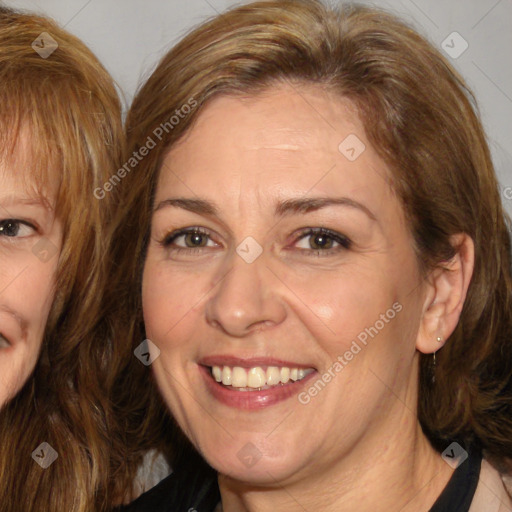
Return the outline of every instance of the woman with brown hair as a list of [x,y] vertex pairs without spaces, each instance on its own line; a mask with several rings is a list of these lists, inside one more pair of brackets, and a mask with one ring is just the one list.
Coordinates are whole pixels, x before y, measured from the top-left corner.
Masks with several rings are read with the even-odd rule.
[[110,76],[85,44],[47,19],[0,7],[0,269],[0,452],[0,511],[80,512],[108,510],[126,496],[141,458],[136,449],[128,456],[122,448],[132,417],[114,421],[111,391],[118,368],[127,363],[112,344],[101,302],[109,277],[107,252],[110,225],[117,203],[116,189],[98,200],[93,190],[104,185],[120,165],[124,142],[119,98]]
[[273,0],[240,6],[195,29],[165,56],[135,98],[127,119],[128,155],[145,154],[123,182],[125,215],[119,218],[115,260],[118,265],[117,292],[134,299],[117,312],[119,340],[128,332],[135,346],[147,337],[144,345],[158,389],[182,432],[217,474],[184,458],[173,462],[174,474],[123,510],[130,511],[388,511],[476,512],[512,510],[512,503],[503,481],[512,457],[512,298],[510,223],[503,209],[489,151],[470,91],[444,57],[414,30],[386,12],[352,5],[330,8],[315,0]]

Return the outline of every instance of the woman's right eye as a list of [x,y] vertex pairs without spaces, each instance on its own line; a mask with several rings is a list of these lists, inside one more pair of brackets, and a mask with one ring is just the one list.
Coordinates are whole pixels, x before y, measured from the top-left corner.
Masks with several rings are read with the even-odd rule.
[[17,219],[5,219],[0,221],[0,236],[9,237],[23,237],[30,236],[36,229],[33,225],[25,221]]
[[191,228],[187,229],[184,229],[171,233],[164,238],[161,243],[166,248],[177,251],[199,249],[205,247],[214,247],[218,245],[211,240],[209,233],[199,228]]

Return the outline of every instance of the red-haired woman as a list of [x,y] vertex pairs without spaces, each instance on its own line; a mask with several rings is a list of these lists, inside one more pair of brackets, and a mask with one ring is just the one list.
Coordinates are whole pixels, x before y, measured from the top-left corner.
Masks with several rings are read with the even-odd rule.
[[[49,19],[0,8],[0,408],[0,511],[79,512],[109,510],[128,496],[142,454],[121,441],[130,431],[129,425],[142,423],[136,411],[113,421],[111,393],[118,367],[127,363],[112,344],[102,300],[110,275],[107,253],[110,223],[118,203],[117,192],[110,180],[121,164],[124,142],[119,99],[111,77],[84,44]],[[94,191],[110,189],[101,197]]]

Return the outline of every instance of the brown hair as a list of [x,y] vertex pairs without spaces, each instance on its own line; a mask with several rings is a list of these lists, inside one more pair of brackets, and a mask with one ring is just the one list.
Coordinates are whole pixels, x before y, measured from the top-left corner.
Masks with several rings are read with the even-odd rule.
[[[147,243],[152,202],[161,162],[165,152],[188,130],[209,100],[218,95],[255,94],[283,80],[294,87],[315,83],[353,102],[365,127],[366,136],[392,171],[392,185],[402,202],[415,243],[419,265],[425,276],[435,267],[452,258],[458,250],[450,245],[450,235],[466,232],[475,242],[475,270],[458,326],[438,354],[435,386],[431,383],[430,356],[420,354],[418,419],[435,448],[441,451],[453,440],[479,444],[497,464],[512,456],[512,302],[510,221],[504,212],[490,155],[471,91],[445,58],[412,28],[385,11],[353,5],[330,8],[315,0],[274,0],[253,3],[233,9],[198,27],[164,57],[134,100],[126,122],[129,152],[137,151],[149,137],[161,139],[128,178],[123,190],[126,212],[118,235],[124,257],[117,251],[120,272],[136,298],[130,310],[119,316],[128,323],[130,314],[140,321],[140,289],[145,247]],[[157,128],[192,98],[198,106],[171,128],[159,132]]]
[[[0,159],[11,163],[19,157],[19,134],[28,132],[29,140],[23,179],[44,195],[47,184],[57,185],[56,214],[63,222],[63,242],[58,264],[55,295],[45,331],[40,358],[33,373],[21,391],[0,413],[0,502],[2,511],[97,511],[110,509],[112,500],[124,493],[123,487],[134,470],[134,463],[124,464],[124,456],[117,449],[117,424],[113,421],[109,392],[114,381],[111,374],[115,369],[116,354],[109,340],[108,328],[101,319],[101,298],[109,276],[107,252],[110,225],[117,202],[116,190],[100,201],[92,195],[95,188],[102,187],[119,165],[123,151],[121,107],[114,84],[105,69],[83,43],[47,19],[0,8]],[[60,456],[49,468],[43,469],[32,460],[31,454],[41,442],[48,442]],[[32,46],[44,31],[59,44],[51,55],[40,56]],[[115,480],[109,480],[111,473],[117,470]]]

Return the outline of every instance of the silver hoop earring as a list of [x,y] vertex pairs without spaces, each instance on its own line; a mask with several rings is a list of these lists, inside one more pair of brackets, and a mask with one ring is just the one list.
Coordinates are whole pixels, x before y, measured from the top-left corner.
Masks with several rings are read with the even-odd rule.
[[[432,382],[434,385],[436,378],[435,379],[436,364],[436,352],[438,351],[434,351],[433,355],[432,368],[431,366],[432,376]],[[441,337],[439,335],[437,338],[437,342],[441,343],[443,341]]]

